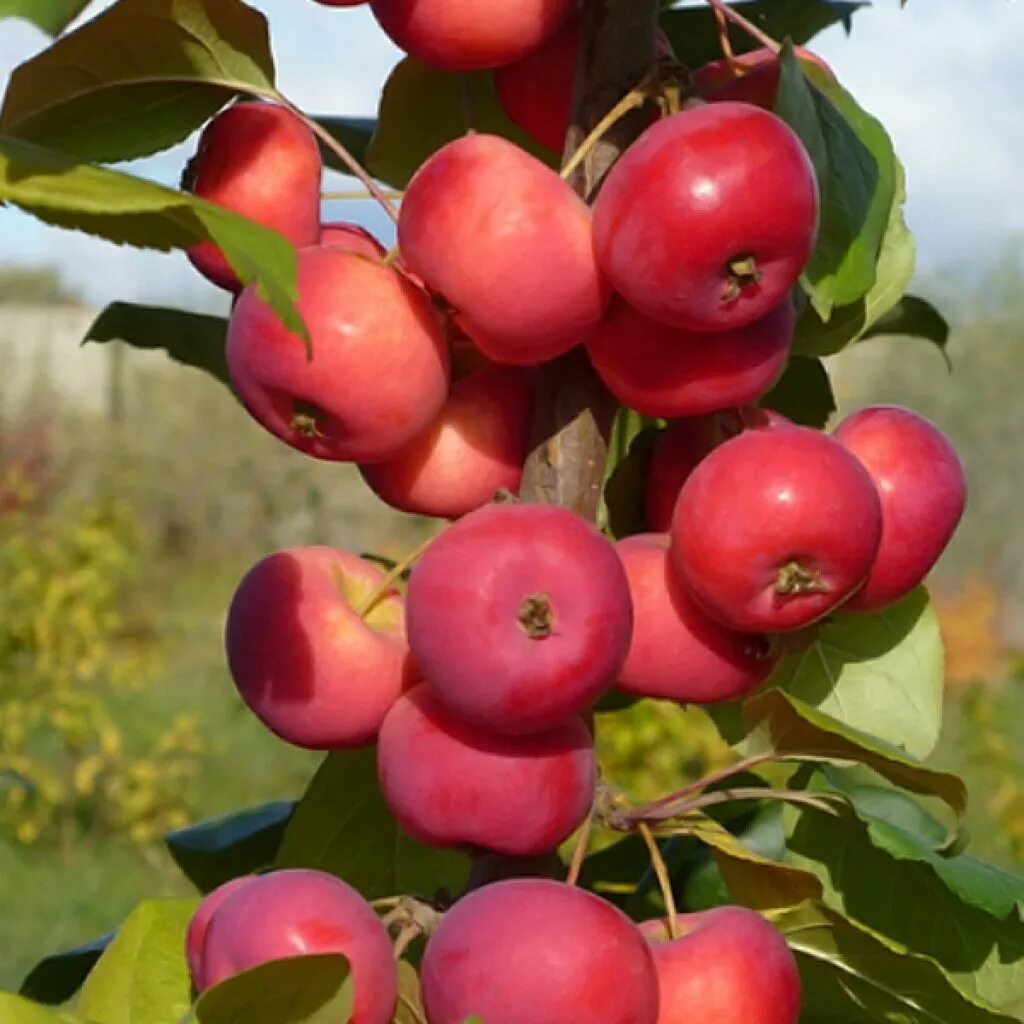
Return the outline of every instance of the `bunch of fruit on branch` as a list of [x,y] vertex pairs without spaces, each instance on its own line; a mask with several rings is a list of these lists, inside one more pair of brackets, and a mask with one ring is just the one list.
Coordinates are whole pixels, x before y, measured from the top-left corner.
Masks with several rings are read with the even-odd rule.
[[[404,565],[389,573],[354,554],[318,546],[274,552],[248,572],[231,602],[226,639],[230,670],[243,700],[285,742],[324,752],[376,744],[380,790],[403,831],[426,845],[518,858],[542,858],[591,825],[647,830],[646,818],[599,800],[592,709],[610,692],[700,705],[739,699],[765,684],[786,646],[838,610],[863,613],[884,609],[917,588],[949,542],[965,505],[965,475],[950,443],[934,425],[904,408],[866,408],[826,434],[757,406],[785,369],[796,323],[795,286],[815,246],[820,201],[812,163],[796,134],[770,111],[779,82],[779,62],[770,48],[700,69],[691,78],[704,101],[673,113],[659,107],[587,205],[558,172],[503,138],[471,132],[438,150],[415,173],[396,212],[397,246],[390,251],[357,225],[321,222],[319,147],[303,121],[286,107],[244,101],[217,116],[204,133],[186,179],[196,193],[281,231],[298,249],[298,304],[309,338],[289,331],[252,285],[243,291],[221,253],[207,242],[189,256],[211,281],[235,293],[226,353],[234,391],[257,422],[288,445],[318,459],[356,463],[370,488],[395,509],[453,521],[414,558],[405,595],[396,588]],[[490,882],[453,901],[382,918],[345,881],[312,870],[291,870],[234,880],[206,897],[188,931],[188,960],[197,991],[268,960],[317,952],[347,956],[355,988],[354,1024],[385,1024],[395,1010],[397,972],[388,926],[399,920],[428,932],[421,973],[428,1024],[586,1022],[590,1024],[793,1024],[799,1013],[799,975],[783,939],[762,917],[739,906],[677,916],[635,924],[613,905],[568,881],[522,878]],[[581,346],[620,406],[665,422],[648,464],[645,497],[648,532],[613,540],[572,511],[515,499],[528,453],[535,380],[545,364]],[[569,0],[498,4],[371,0],[379,24],[405,51],[441,70],[495,69],[496,93],[508,116],[545,148],[561,152],[567,129],[581,25]]]

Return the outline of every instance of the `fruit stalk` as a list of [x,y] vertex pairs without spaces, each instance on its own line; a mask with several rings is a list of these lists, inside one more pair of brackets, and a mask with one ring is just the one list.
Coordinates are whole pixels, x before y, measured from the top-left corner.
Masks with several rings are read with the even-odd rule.
[[[581,347],[545,366],[538,376],[530,453],[525,464],[520,496],[525,500],[560,505],[594,522],[598,509],[615,403],[598,380]],[[566,162],[614,105],[648,73],[653,63],[658,0],[586,0],[572,116],[564,157]],[[570,178],[570,183],[588,202],[612,164],[647,125],[644,115],[638,109],[618,121],[590,151]]]

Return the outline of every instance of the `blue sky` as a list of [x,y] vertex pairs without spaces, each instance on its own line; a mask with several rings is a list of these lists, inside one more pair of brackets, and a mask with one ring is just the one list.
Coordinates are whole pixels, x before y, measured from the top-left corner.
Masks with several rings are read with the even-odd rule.
[[[863,105],[886,123],[908,172],[908,218],[919,240],[919,266],[926,271],[970,259],[977,265],[1015,237],[1024,238],[1024,206],[1019,181],[1024,159],[1024,87],[1019,69],[1020,46],[1024,41],[1024,0],[911,0],[902,11],[897,0],[877,0],[857,15],[849,39],[839,28],[820,35],[814,46]],[[301,106],[319,112],[372,114],[383,79],[399,56],[364,9],[326,8],[307,0],[253,0],[270,18],[280,87]],[[121,249],[82,235],[51,229],[12,209],[0,209],[0,262],[53,263],[61,267],[75,287],[96,305],[117,299],[209,304],[216,299],[179,254],[163,255]],[[4,20],[0,24],[0,78],[47,43],[44,36],[25,22]],[[193,141],[132,168],[166,183],[175,182]],[[346,203],[331,212],[379,229],[385,222],[365,203]],[[343,189],[345,179],[334,177],[326,185]]]

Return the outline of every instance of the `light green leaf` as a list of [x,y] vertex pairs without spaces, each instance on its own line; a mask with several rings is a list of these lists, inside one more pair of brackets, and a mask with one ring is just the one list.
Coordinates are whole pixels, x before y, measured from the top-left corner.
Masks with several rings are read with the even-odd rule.
[[183,249],[209,239],[218,245],[242,282],[258,282],[259,291],[291,330],[305,338],[308,334],[294,303],[297,298],[295,250],[283,236],[257,223],[214,204],[123,173],[76,162],[71,158],[20,140],[0,135],[0,198],[56,226],[82,231],[116,243],[160,250]]
[[427,1024],[425,1011],[422,1002],[419,977],[415,968],[407,961],[401,959],[398,963],[398,999],[393,1024]]
[[18,995],[11,993],[0,991],[0,1020],[5,1024],[59,1024],[70,1019],[66,1015],[59,1014]]
[[191,985],[185,959],[185,933],[188,923],[198,904],[198,900],[149,900],[140,904],[127,919],[86,980],[78,1004],[78,1011],[93,1024],[165,1024],[177,1021],[190,1005]]
[[71,21],[89,5],[90,0],[0,0],[0,18],[18,17],[29,21],[53,37],[63,31]]
[[86,160],[105,161],[126,160],[151,154],[183,140],[238,93],[267,94],[273,87],[274,70],[265,17],[239,0],[122,0],[18,67],[11,78],[0,114],[0,132],[53,148]]

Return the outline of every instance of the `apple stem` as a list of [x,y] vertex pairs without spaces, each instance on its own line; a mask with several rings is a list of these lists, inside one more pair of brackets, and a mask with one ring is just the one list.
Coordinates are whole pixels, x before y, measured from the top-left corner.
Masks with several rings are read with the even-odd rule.
[[476,134],[476,122],[474,105],[470,87],[470,80],[467,73],[459,73],[458,78],[460,97],[467,135]]
[[708,4],[713,8],[718,15],[731,21],[746,32],[749,36],[778,55],[782,47],[779,43],[738,12],[731,8],[721,0],[707,0]]
[[677,912],[669,874],[660,850],[652,832],[645,823],[640,822],[637,828],[649,851],[652,867],[657,878],[664,902],[668,921],[668,927],[670,939],[674,940],[679,937],[677,918]]
[[397,261],[400,256],[400,248],[396,243],[386,254],[383,259],[383,264],[386,266],[392,266]]
[[[366,189],[353,189],[355,190],[321,191],[321,199],[327,201],[348,201],[372,199],[377,198]],[[389,199],[403,199],[404,193],[400,190],[381,190],[382,194]]]
[[773,591],[779,596],[787,597],[815,593],[829,593],[829,587],[822,581],[820,571],[806,569],[797,560],[791,560],[779,568]]
[[734,53],[728,31],[728,23],[722,11],[718,8],[713,6],[713,10],[716,22],[719,42],[723,55],[726,60],[731,72],[735,75],[739,74]]
[[566,883],[573,886],[577,885],[586,855],[590,837],[594,823],[595,813],[593,806],[578,833],[571,861],[566,878]]
[[384,576],[378,586],[369,597],[357,610],[357,614],[364,619],[376,607],[379,602],[393,590],[396,583],[404,574],[423,554],[434,540],[435,536],[431,535],[401,560],[397,562]]
[[563,165],[559,173],[563,180],[568,180],[574,173],[593,148],[614,125],[631,111],[643,105],[648,97],[647,78],[642,83],[628,93],[602,118]]

